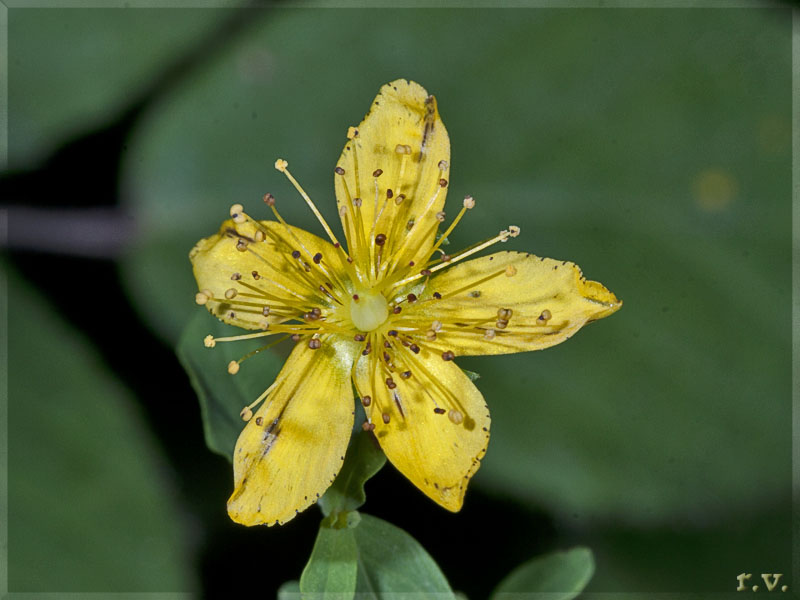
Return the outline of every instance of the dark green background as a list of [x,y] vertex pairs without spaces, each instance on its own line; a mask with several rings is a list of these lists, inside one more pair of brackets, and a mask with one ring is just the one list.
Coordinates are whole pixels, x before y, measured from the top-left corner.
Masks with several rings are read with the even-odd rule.
[[[366,510],[402,527],[422,542],[457,589],[479,598],[517,563],[546,550],[581,544],[594,549],[597,566],[589,591],[734,591],[739,572],[778,573],[791,582],[791,13],[788,8],[712,9],[345,9],[288,7],[246,12],[207,9],[9,10],[9,170],[1,180],[4,202],[52,207],[118,206],[134,216],[135,234],[119,231],[124,253],[99,261],[13,250],[9,298],[9,590],[18,591],[236,590],[243,565],[256,563],[271,583],[297,578],[311,548],[320,514],[313,508],[283,529],[244,530],[224,520],[230,482],[226,464],[203,447],[198,404],[169,349],[197,310],[187,253],[195,241],[214,232],[234,201],[267,218],[259,198],[270,190],[288,221],[320,233],[312,215],[271,163],[282,156],[327,217],[335,219],[332,172],[348,125],[358,124],[381,85],[397,77],[413,78],[435,94],[452,142],[451,202],[472,193],[478,204],[451,238],[454,247],[466,246],[512,223],[522,227],[522,235],[505,246],[578,263],[588,277],[602,282],[626,302],[621,311],[547,352],[460,361],[474,372],[493,414],[491,446],[460,515],[449,515],[431,503],[388,468],[368,485]],[[215,35],[220,22],[238,16],[246,24]],[[265,359],[263,387],[275,373]],[[179,69],[164,70],[188,54]],[[258,357],[243,368],[259,370]]]

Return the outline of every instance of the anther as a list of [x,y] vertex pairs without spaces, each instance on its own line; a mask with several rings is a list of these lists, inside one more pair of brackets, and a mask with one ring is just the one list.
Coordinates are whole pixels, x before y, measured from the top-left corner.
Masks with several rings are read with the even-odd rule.
[[495,330],[491,329],[487,329],[484,334],[484,338],[487,340],[491,340],[495,338],[496,334]]
[[442,330],[443,324],[442,322],[438,320],[434,320],[431,325],[431,329],[436,332],[438,332]]
[[381,176],[383,172],[383,170],[379,168],[372,172],[373,177],[377,178]]
[[241,252],[245,252],[247,249],[247,243],[246,241],[242,239],[238,239],[236,245],[236,249]]
[[433,295],[434,298],[437,299],[441,299],[442,297],[442,295],[438,292],[434,292]]
[[389,336],[396,337],[398,334],[397,330],[389,330],[388,333]]
[[270,307],[268,306],[264,306],[262,309],[262,315],[266,317],[267,316],[269,316],[270,312]]
[[371,432],[375,429],[375,425],[372,423],[366,421],[362,423],[362,427],[363,431],[370,432]]
[[415,223],[415,218],[414,220],[413,218],[409,220],[406,225],[406,229],[409,231],[413,228]]
[[320,263],[322,259],[322,254],[318,252],[313,257],[313,262],[316,264],[320,264]]
[[362,199],[357,197],[355,198],[353,198],[352,202],[355,207],[359,207],[362,206]]
[[508,325],[508,321],[503,319],[498,319],[495,324],[496,328],[501,330],[506,328]]
[[383,414],[382,412],[382,419],[384,423],[385,424],[389,424],[390,420],[390,416],[389,414],[384,412]]
[[301,254],[298,250],[294,250],[291,254],[292,258],[297,259],[299,259],[301,255]]
[[338,166],[335,169],[335,173],[339,175],[343,175],[345,174],[345,170],[342,167]]
[[454,360],[455,356],[453,352],[448,350],[442,353],[442,359],[445,361],[450,361]]
[[475,205],[475,201],[472,196],[468,195],[464,197],[463,203],[463,207],[467,209],[472,209]]
[[294,342],[299,342],[301,338],[301,335],[296,333],[291,335],[291,340]]
[[364,407],[366,407],[370,406],[371,402],[371,396],[367,395],[366,395],[361,398],[361,402]]
[[509,228],[509,233],[511,237],[516,237],[520,234],[521,230],[520,227],[514,225],[510,225]]
[[371,344],[372,343],[368,342],[367,343],[363,351],[362,350],[362,355],[364,355],[365,356],[370,354],[371,350]]
[[430,276],[432,273],[432,271],[428,269],[424,269],[420,271],[420,274],[423,276]]
[[440,160],[438,164],[438,168],[444,171],[445,170],[447,170],[448,166],[448,164],[446,160]]
[[498,319],[509,320],[512,316],[513,312],[512,309],[505,308],[502,308],[498,309],[497,314]]
[[216,344],[216,340],[214,339],[213,335],[209,334],[204,339],[204,343],[205,347],[210,348],[214,348]]
[[544,324],[552,318],[552,313],[548,309],[544,309],[537,319],[537,323],[540,324]]
[[243,213],[244,207],[240,204],[235,204],[230,207],[230,215],[234,222],[240,224],[246,222],[246,217]]
[[438,221],[443,223],[446,217],[446,213],[443,211],[438,211],[435,216]]
[[210,299],[208,295],[207,295],[203,292],[197,292],[195,296],[195,300],[196,304],[201,305],[205,305],[209,300]]
[[345,205],[341,205],[338,211],[340,216],[341,217],[345,217],[345,216],[347,212],[347,208]]
[[248,407],[244,407],[240,413],[240,417],[241,417],[243,421],[248,421],[252,418],[253,414],[252,410]]
[[508,265],[505,270],[505,274],[507,277],[511,277],[515,275],[516,275],[517,271],[516,267],[513,266],[515,265]]
[[358,136],[359,133],[357,128],[352,126],[351,125],[348,129],[347,134],[347,138],[351,140]]
[[365,336],[362,334],[359,333],[354,335],[354,340],[358,342],[362,342],[365,340]]
[[402,311],[402,307],[398,305],[392,309],[393,314],[398,314]]
[[387,377],[385,381],[388,388],[389,389],[395,389],[397,386],[393,379],[391,377]]
[[234,375],[238,373],[240,368],[239,362],[235,361],[230,361],[227,367],[227,370],[229,374]]
[[435,341],[437,337],[437,336],[436,332],[432,330],[428,330],[426,333],[426,339],[429,341]]
[[415,294],[411,293],[407,295],[407,301],[410,303],[412,303],[416,301],[417,300],[417,296]]
[[409,348],[410,350],[416,354],[420,353],[420,349],[418,345],[412,343]]
[[229,289],[225,291],[225,298],[230,300],[231,299],[235,298],[237,294],[237,290],[233,288],[229,288]]
[[376,235],[375,240],[375,244],[379,246],[383,246],[385,244],[386,240],[386,235],[382,233],[380,233]]
[[441,178],[438,183],[441,188],[446,187],[448,183],[446,179],[442,178]]
[[321,341],[317,338],[312,338],[308,343],[308,347],[313,350],[319,349],[321,346]]
[[257,417],[255,421],[256,425],[258,426],[262,426],[263,422],[263,417]]
[[395,153],[400,154],[411,154],[412,150],[410,146],[406,145],[398,144],[395,148]]
[[274,165],[277,170],[281,172],[285,172],[288,166],[288,162],[286,160],[282,159],[278,158],[280,159],[277,159]]
[[263,242],[265,238],[265,234],[260,229],[255,232],[254,237],[255,241],[258,242]]
[[395,204],[398,205],[402,204],[406,196],[405,195],[405,194],[400,193],[395,199]]
[[446,254],[442,254],[441,257],[441,261],[444,262],[448,262],[450,261],[452,257],[450,255]]
[[443,414],[446,412],[444,408],[437,407],[435,408],[434,409],[434,413],[439,414]]
[[254,270],[251,274],[254,280],[259,280],[261,276],[259,275],[258,271]]
[[448,417],[451,422],[457,425],[461,424],[463,421],[463,415],[460,411],[453,409],[448,412]]
[[275,199],[273,195],[271,193],[267,193],[263,196],[263,200],[269,207],[274,207],[275,203]]
[[391,358],[387,352],[384,352],[383,355],[384,362],[388,363],[387,364],[387,365],[391,362]]

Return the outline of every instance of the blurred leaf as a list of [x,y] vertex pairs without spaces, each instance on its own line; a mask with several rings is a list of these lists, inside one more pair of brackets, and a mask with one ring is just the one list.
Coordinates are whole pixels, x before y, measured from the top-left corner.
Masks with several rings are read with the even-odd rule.
[[338,221],[332,196],[332,171],[348,126],[359,122],[381,84],[405,75],[435,93],[453,145],[451,200],[469,192],[478,204],[449,237],[454,248],[464,247],[514,222],[524,234],[506,247],[578,262],[588,278],[603,282],[626,302],[611,319],[591,326],[566,344],[542,353],[461,360],[459,365],[481,373],[479,385],[492,411],[492,443],[473,484],[564,515],[622,519],[640,523],[695,522],[719,514],[745,513],[789,488],[791,438],[790,279],[791,269],[790,158],[791,100],[791,22],[765,10],[505,10],[322,10],[278,11],[182,91],[160,105],[131,148],[125,178],[130,206],[139,216],[147,247],[181,250],[134,252],[123,269],[134,298],[155,329],[171,336],[194,292],[185,253],[201,237],[214,233],[233,202],[257,206],[264,191],[274,192],[288,222],[319,232],[312,215],[271,163],[282,155],[331,224]]
[[262,352],[243,363],[239,372],[234,377],[226,371],[230,361],[239,359],[249,352],[264,346],[264,342],[257,339],[226,343],[220,342],[213,348],[206,348],[203,341],[206,336],[222,337],[242,334],[244,330],[222,323],[203,309],[195,307],[195,313],[182,334],[176,351],[181,362],[188,374],[199,399],[202,411],[206,442],[211,449],[231,460],[236,441],[244,425],[240,413],[243,408],[253,402],[273,381],[281,368],[282,360],[270,350]]
[[356,589],[358,562],[358,552],[354,530],[350,528],[337,529],[329,527],[322,523],[311,556],[300,578],[300,589],[304,599],[328,599],[345,600],[354,596]]
[[83,338],[59,318],[45,302],[12,272],[9,276],[8,483],[8,589],[13,592],[161,592],[165,590],[190,590],[196,585],[191,570],[183,519],[178,511],[169,471],[158,453],[134,401]]
[[277,596],[278,600],[301,600],[300,584],[299,581],[292,580],[282,584],[278,591]]
[[521,593],[533,598],[540,594],[549,600],[570,600],[578,596],[588,583],[594,571],[594,562],[591,550],[587,548],[574,548],[567,551],[557,552],[534,558],[513,570],[498,586],[492,596],[493,600],[500,600],[504,598],[517,598]]
[[452,591],[444,576],[435,562],[420,544],[404,531],[385,521],[362,513],[360,523],[356,528],[351,530],[354,534],[358,549],[358,580],[357,591],[359,599],[378,599],[387,597],[405,597],[415,595],[422,597],[429,595],[438,599],[454,598]]
[[381,469],[386,462],[386,457],[371,433],[361,431],[353,435],[350,442],[342,469],[331,486],[319,500],[318,504],[325,515],[356,510],[366,502],[366,496],[364,488],[365,483]]
[[11,168],[21,168],[40,158],[57,144],[114,116],[172,59],[208,33],[221,16],[221,10],[144,9],[53,7],[11,8],[8,24],[9,111],[14,125],[8,129]]
[[[759,578],[761,573],[784,573],[784,578],[789,578],[792,571],[792,530],[788,525],[792,515],[792,498],[790,492],[769,502],[760,512],[745,518],[738,514],[724,520],[707,521],[692,528],[669,526],[644,529],[614,525],[609,528],[594,530],[582,536],[592,548],[596,564],[596,573],[586,590],[589,598],[620,591],[639,592],[642,599],[652,598],[656,592],[671,591],[680,599],[692,593],[700,600],[725,592],[732,592],[736,586],[735,576],[744,571]],[[731,565],[741,565],[741,569],[733,569]]]

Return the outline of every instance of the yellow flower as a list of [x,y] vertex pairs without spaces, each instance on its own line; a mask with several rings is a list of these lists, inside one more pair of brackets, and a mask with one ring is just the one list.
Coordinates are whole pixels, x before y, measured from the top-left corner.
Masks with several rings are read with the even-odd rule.
[[[205,338],[207,347],[222,341],[273,335],[294,340],[295,346],[274,383],[242,415],[248,421],[237,442],[233,458],[235,489],[227,505],[232,520],[248,525],[284,523],[318,500],[339,472],[354,422],[354,388],[366,413],[365,429],[372,431],[391,463],[429,497],[452,512],[461,509],[467,484],[479,467],[489,441],[490,413],[480,392],[453,360],[458,356],[498,354],[540,349],[562,342],[588,322],[614,313],[623,304],[600,283],[586,280],[574,264],[510,250],[464,261],[486,247],[520,234],[516,225],[461,252],[446,255],[440,246],[475,201],[467,195],[457,216],[439,237],[439,227],[446,219],[443,209],[449,185],[450,140],[438,113],[436,99],[415,83],[400,79],[382,87],[363,123],[348,130],[348,140],[335,168],[335,191],[347,248],[341,243],[280,158],[275,165],[292,182],[322,224],[330,242],[286,223],[276,209],[273,195],[264,198],[277,220],[255,221],[237,204],[217,234],[200,241],[190,254],[199,290],[195,300],[224,322],[257,332],[231,338]],[[235,375],[241,361],[233,361],[228,370]]]

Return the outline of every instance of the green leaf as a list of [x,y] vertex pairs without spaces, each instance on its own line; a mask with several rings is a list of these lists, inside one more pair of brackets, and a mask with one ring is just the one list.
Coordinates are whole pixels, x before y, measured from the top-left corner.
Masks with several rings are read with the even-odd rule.
[[462,368],[462,372],[473,382],[477,381],[480,377],[480,374],[476,372],[467,370]]
[[433,597],[443,600],[449,598],[454,599],[453,593],[446,579],[435,562],[420,544],[406,532],[385,521],[362,513],[361,523],[353,530],[358,549],[358,598],[363,600],[391,597],[403,598],[408,597]]
[[[13,273],[9,274],[8,352],[8,421],[3,423],[8,432],[8,589],[12,592],[51,592],[64,593],[190,591],[197,585],[192,570],[184,518],[177,505],[176,491],[165,464],[133,398],[108,370],[102,359],[80,333],[63,321],[37,293]],[[8,273],[0,263],[0,280]]]
[[352,599],[356,591],[358,560],[358,552],[354,530],[348,527],[342,528],[330,528],[323,522],[320,527],[311,556],[300,578],[300,589],[303,599],[314,600],[341,600]]
[[587,548],[578,547],[567,551],[553,553],[535,558],[514,569],[498,586],[492,596],[492,600],[519,598],[519,594],[526,594],[535,597],[540,594],[549,600],[570,600],[578,596],[591,579],[594,571],[594,562],[592,552]]
[[365,483],[381,469],[386,462],[386,457],[378,445],[371,433],[362,431],[353,435],[350,442],[342,469],[332,485],[318,501],[319,506],[326,516],[338,513],[356,510],[366,502],[366,496],[364,488]]
[[236,441],[244,425],[240,413],[243,408],[251,403],[272,383],[281,367],[282,360],[270,350],[261,352],[242,363],[240,370],[236,375],[230,375],[226,369],[230,361],[237,360],[246,354],[264,346],[264,342],[257,339],[218,343],[214,348],[206,348],[203,341],[206,336],[222,337],[242,334],[244,330],[224,324],[212,316],[203,308],[195,308],[195,313],[184,330],[176,351],[181,362],[188,374],[200,401],[205,432],[206,442],[211,449],[231,460]]

